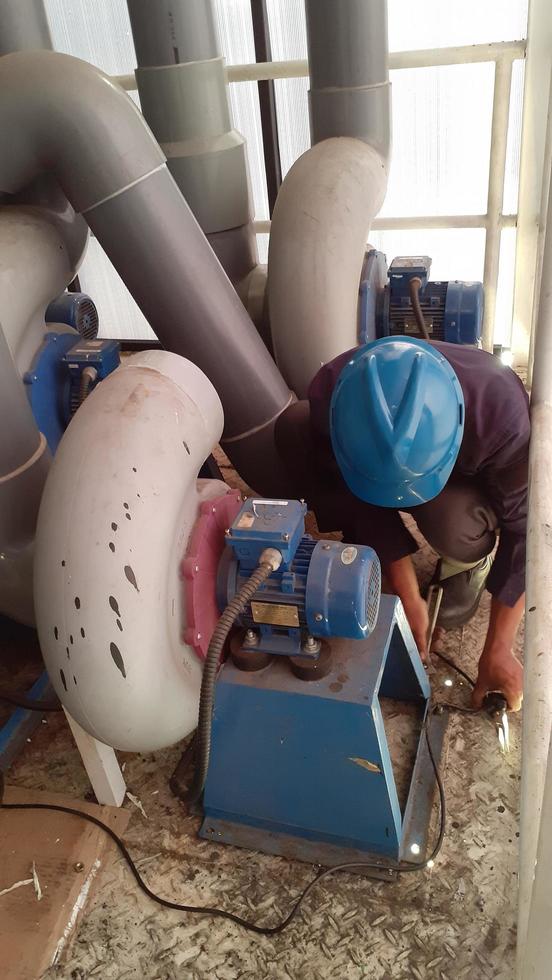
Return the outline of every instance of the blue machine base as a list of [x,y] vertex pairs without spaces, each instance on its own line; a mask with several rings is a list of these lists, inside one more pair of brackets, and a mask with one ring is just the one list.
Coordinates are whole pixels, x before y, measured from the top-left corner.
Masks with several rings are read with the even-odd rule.
[[[430,687],[399,600],[382,595],[378,624],[370,637],[361,641],[332,640],[333,668],[322,680],[306,682],[294,676],[284,658],[277,658],[262,671],[247,674],[228,663],[223,667],[216,687],[211,758],[203,802],[204,816],[200,837],[323,864],[374,859],[386,865],[408,859],[417,862],[426,842],[435,780],[428,758],[425,738],[420,738],[405,809],[401,814],[379,697],[415,702],[420,708],[420,728],[427,709]],[[441,730],[432,735],[433,750],[438,757]]]

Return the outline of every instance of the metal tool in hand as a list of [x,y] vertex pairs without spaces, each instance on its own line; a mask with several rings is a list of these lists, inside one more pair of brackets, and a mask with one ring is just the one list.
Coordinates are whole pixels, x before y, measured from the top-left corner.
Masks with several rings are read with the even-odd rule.
[[510,751],[509,726],[507,711],[507,700],[501,692],[494,691],[487,694],[484,699],[483,706],[493,721],[495,726],[501,751],[505,754]]
[[429,620],[426,641],[428,659],[431,651],[431,644],[440,609],[443,593],[443,587],[437,583],[434,583],[429,586],[426,599],[427,603]]

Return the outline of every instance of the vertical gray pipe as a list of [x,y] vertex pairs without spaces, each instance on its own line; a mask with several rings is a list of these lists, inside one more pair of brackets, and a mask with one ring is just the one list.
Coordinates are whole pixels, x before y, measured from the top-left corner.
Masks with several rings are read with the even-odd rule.
[[312,144],[337,136],[356,137],[370,144],[387,160],[390,152],[390,89],[388,71],[387,0],[306,0],[307,33],[311,88],[309,95]]
[[220,56],[211,0],[155,0],[128,0],[128,7],[137,60],[141,68],[213,59]]
[[20,50],[52,49],[51,37],[47,19],[42,0],[1,0],[0,5],[0,56]]
[[26,464],[39,448],[40,437],[23,384],[14,364],[3,330],[0,329],[0,417],[2,421],[0,425],[0,480]]
[[233,129],[227,88],[225,67],[218,42],[212,0],[127,0],[138,65],[136,76],[142,111],[155,136],[166,154],[169,168],[226,272],[235,284],[245,278],[257,264],[256,240],[252,229],[250,191],[244,138]]

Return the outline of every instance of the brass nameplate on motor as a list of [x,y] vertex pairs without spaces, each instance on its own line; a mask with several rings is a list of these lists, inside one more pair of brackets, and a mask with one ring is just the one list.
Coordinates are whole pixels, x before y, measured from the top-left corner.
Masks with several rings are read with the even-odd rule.
[[251,605],[254,622],[259,623],[291,627],[300,627],[298,611],[297,607],[292,605],[276,604],[266,603],[254,601]]

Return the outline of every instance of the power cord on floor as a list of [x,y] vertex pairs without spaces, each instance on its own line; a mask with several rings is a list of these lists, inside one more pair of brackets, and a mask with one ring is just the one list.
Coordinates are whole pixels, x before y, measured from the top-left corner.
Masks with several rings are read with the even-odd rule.
[[451,659],[442,653],[436,650],[432,650],[432,655],[436,656],[462,677],[473,688],[475,688],[476,682],[458,665]]
[[[451,659],[437,650],[433,650],[432,654],[438,658],[461,676],[470,685],[472,689],[475,688],[475,681],[458,665]],[[472,707],[460,705],[447,702],[440,702],[440,705],[448,710],[466,714],[478,714],[480,710]]]
[[154,902],[166,908],[177,911],[226,919],[253,933],[266,936],[274,936],[284,931],[295,918],[301,906],[314,888],[324,879],[338,872],[351,871],[396,871],[402,873],[419,872],[432,865],[441,849],[445,832],[446,818],[446,802],[444,788],[429,737],[430,720],[435,708],[427,712],[423,728],[429,755],[434,772],[439,796],[440,814],[439,829],[436,842],[429,857],[422,862],[412,864],[401,862],[394,866],[365,862],[348,862],[328,868],[319,872],[297,898],[288,915],[275,926],[262,926],[242,918],[232,912],[207,906],[190,906],[163,898],[152,891],[141,876],[126,846],[114,830],[105,823],[92,815],[78,809],[52,804],[13,803],[7,804],[3,802],[3,784],[0,782],[0,809],[11,810],[42,810],[59,812],[79,817],[103,830],[117,846],[141,890]]

